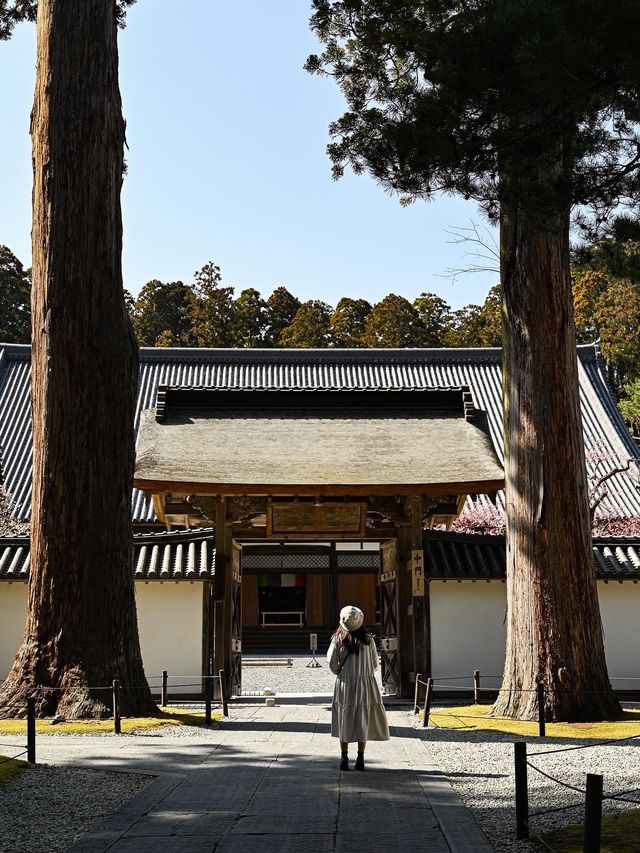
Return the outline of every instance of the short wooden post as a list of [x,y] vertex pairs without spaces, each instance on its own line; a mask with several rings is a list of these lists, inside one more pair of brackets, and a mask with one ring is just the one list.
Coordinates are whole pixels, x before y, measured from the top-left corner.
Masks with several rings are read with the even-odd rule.
[[422,677],[422,673],[417,673],[415,677],[414,703],[413,710],[414,715],[418,713],[419,705],[419,690]]
[[426,684],[425,698],[424,702],[423,711],[423,718],[422,727],[428,727],[430,711],[432,695],[433,679],[428,677]]
[[474,688],[474,704],[480,704],[480,674],[479,670],[474,670],[473,676]]
[[205,725],[211,725],[212,719],[212,676],[206,675],[204,677],[205,685]]
[[223,711],[223,716],[228,717],[229,716],[226,689],[225,682],[225,677],[224,670],[220,669],[219,672],[219,679],[221,695]]
[[113,709],[114,731],[117,735],[121,734],[120,702],[119,692],[120,690],[120,680],[114,679],[112,684],[113,700]]
[[36,700],[33,696],[27,698],[27,742],[26,746],[27,750],[27,761],[34,764],[36,763]]
[[515,771],[516,829],[516,839],[521,840],[529,838],[529,817],[527,767],[527,747],[526,742],[515,742],[514,747]]
[[162,673],[161,699],[161,706],[164,707],[168,705],[168,673],[165,669]]
[[585,811],[583,849],[583,853],[600,853],[601,847],[601,837],[603,776],[596,774],[587,774],[586,781]]
[[539,737],[545,737],[546,733],[545,703],[545,694],[543,682],[539,682],[537,686],[538,715],[539,729]]

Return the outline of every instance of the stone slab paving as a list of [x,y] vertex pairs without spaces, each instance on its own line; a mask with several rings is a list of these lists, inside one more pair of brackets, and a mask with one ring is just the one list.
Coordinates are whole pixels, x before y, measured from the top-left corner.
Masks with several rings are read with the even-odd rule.
[[268,707],[252,705],[231,707],[232,719],[198,737],[84,737],[78,749],[65,738],[39,738],[39,760],[48,762],[152,774],[158,777],[117,812],[69,848],[69,853],[246,853],[254,850],[269,853],[406,853],[421,850],[431,853],[491,853],[492,848],[447,781],[429,759],[428,747],[413,730],[406,711],[389,710],[392,741],[368,744],[365,773],[338,771],[339,746],[329,733],[330,709],[320,705]]

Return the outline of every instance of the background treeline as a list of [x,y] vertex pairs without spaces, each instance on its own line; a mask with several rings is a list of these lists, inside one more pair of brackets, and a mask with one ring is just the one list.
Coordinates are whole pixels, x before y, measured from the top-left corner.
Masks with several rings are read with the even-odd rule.
[[257,347],[395,347],[500,346],[500,294],[495,286],[482,306],[471,305],[454,312],[443,298],[431,293],[423,293],[412,301],[391,292],[375,305],[364,299],[341,298],[334,307],[321,300],[300,301],[284,287],[279,287],[266,299],[254,288],[243,289],[236,297],[234,288],[223,284],[219,268],[211,262],[195,274],[193,283],[151,281],[143,287],[138,298],[130,301],[130,313],[139,343],[148,346]]
[[[193,275],[193,282],[151,280],[143,287],[137,299],[126,293],[128,309],[140,346],[195,347],[374,347],[393,348],[416,347],[484,347],[501,345],[501,295],[499,285],[494,286],[481,306],[472,304],[454,311],[442,297],[424,292],[412,301],[392,292],[374,305],[366,300],[342,297],[334,307],[321,300],[301,301],[281,285],[266,299],[254,288],[246,288],[236,295],[235,288],[223,282],[220,268],[211,261]],[[640,220],[619,215],[597,236],[574,248],[572,268],[575,315],[579,343],[599,341],[611,384],[620,401],[621,410],[635,432],[640,432]],[[31,276],[8,248],[0,245],[0,341],[28,343],[30,331],[29,296]]]

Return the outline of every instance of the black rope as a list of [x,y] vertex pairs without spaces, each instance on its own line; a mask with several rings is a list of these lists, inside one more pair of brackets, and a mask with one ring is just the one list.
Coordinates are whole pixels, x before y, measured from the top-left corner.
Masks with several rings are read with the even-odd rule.
[[557,851],[553,848],[540,836],[535,836],[535,840],[542,844],[547,850],[551,851],[551,853],[557,853]]
[[20,756],[28,753],[26,749],[21,752],[20,751],[17,755],[7,758],[6,758],[2,761],[0,761],[0,766],[15,760]]
[[557,784],[561,785],[561,786],[575,791],[583,795],[586,795],[586,790],[577,787],[564,782],[548,774],[528,761],[525,763],[534,770],[543,776]]
[[586,744],[575,746],[565,747],[552,750],[530,753],[529,757],[549,755],[562,752],[577,750],[599,747],[599,746],[616,744],[638,738],[640,738],[640,734],[637,735],[627,736],[623,738],[616,738],[602,741],[592,744]]
[[610,796],[625,796],[628,794],[633,793],[636,791],[640,790],[640,787],[636,787],[636,788],[623,791],[614,792],[614,794],[608,795],[604,795],[603,793],[603,798],[607,798]]
[[612,800],[620,802],[628,803],[640,806],[640,800],[635,800],[617,796],[603,795],[602,800]]
[[543,816],[544,815],[560,812],[572,809],[581,808],[585,804],[581,803],[577,803],[545,810],[529,813],[529,817]]

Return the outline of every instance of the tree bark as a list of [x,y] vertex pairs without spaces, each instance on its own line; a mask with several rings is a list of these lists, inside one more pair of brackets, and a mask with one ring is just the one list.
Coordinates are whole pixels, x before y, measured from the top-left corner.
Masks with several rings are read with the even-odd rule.
[[114,0],[39,0],[37,73],[31,129],[33,152],[32,410],[34,446],[29,601],[25,635],[12,669],[0,692],[0,716],[23,716],[26,697],[35,692],[39,715],[63,713],[68,717],[101,717],[111,712],[111,683],[116,677],[122,683],[121,710],[122,715],[156,712],[143,670],[138,637],[132,566],[131,495],[134,455],[134,408],[138,369],[136,343],[125,311],[121,267],[122,233],[120,198],[123,170],[124,125],[118,82],[117,32]]
[[[614,719],[622,712],[608,681],[592,553],[586,471],[579,401],[577,357],[569,264],[569,206],[555,203],[532,212],[520,204],[505,203],[501,215],[501,267],[504,331],[503,363],[507,542],[507,647],[502,689],[492,713],[529,720],[538,717],[536,686],[541,681],[545,689],[547,719],[562,721]],[[543,189],[557,203],[554,191],[561,183],[564,148],[561,144],[537,173]]]

